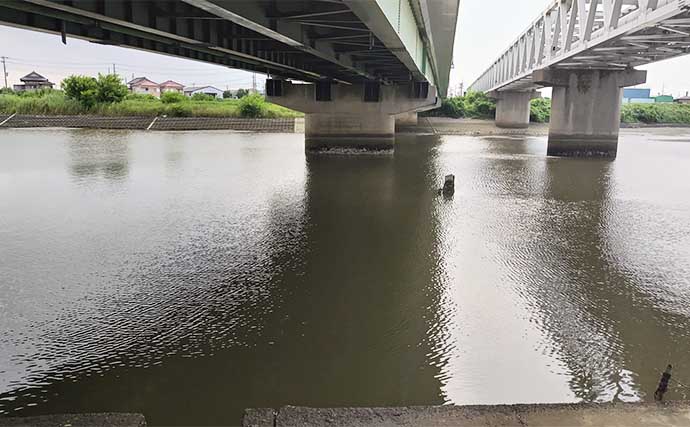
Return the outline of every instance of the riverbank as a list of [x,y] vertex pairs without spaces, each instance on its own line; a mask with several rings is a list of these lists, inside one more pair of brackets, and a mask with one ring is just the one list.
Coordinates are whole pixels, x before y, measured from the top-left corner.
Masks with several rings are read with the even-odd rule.
[[538,136],[543,136],[548,135],[548,124],[538,123],[531,124],[528,128],[520,129],[509,129],[497,127],[494,120],[459,118],[458,119],[442,117],[419,117],[417,126],[402,126],[397,128],[397,131],[403,133],[431,133],[443,135],[491,136],[493,135]]
[[[157,131],[229,130],[253,132],[282,133],[304,133],[304,118],[245,118],[223,117],[166,117],[74,115],[40,115],[0,114],[0,128],[50,128],[123,129]],[[549,132],[549,123],[531,123],[527,129],[509,129],[497,127],[493,120],[461,118],[433,117],[420,117],[417,126],[398,126],[397,131],[401,133],[478,136],[547,136]],[[667,124],[663,123],[646,124],[642,123],[621,123],[621,129],[672,128],[688,128],[690,125],[674,123]]]
[[[681,104],[669,102],[670,103],[653,103],[649,104],[637,103],[624,103],[621,107],[621,123],[634,125],[643,124],[671,124],[690,125],[690,105]],[[496,104],[494,100],[488,98],[485,94],[474,92],[468,92],[465,96],[445,98],[440,108],[423,113],[426,117],[470,118],[479,119],[494,119],[496,111]],[[530,120],[532,124],[539,123],[549,123],[551,111],[551,98],[538,98],[532,100],[530,104]]]
[[275,411],[271,409],[247,409],[243,421],[243,427],[321,426],[326,425],[346,427],[391,426],[417,426],[421,425],[452,426],[590,426],[598,425],[635,427],[640,426],[690,426],[690,403],[685,401],[660,404],[644,403],[567,404],[542,404],[410,407],[390,408],[312,408],[287,406]]
[[303,131],[303,118],[242,118],[220,117],[119,117],[80,115],[65,115],[53,116],[31,115],[17,115],[0,115],[0,128],[44,128],[48,127],[65,128],[110,129],[146,130],[151,131],[223,130],[258,132],[291,133]]
[[303,114],[278,105],[267,102],[258,94],[249,95],[239,99],[215,99],[209,96],[188,98],[180,94],[169,94],[160,99],[150,95],[128,94],[125,98],[115,102],[90,103],[86,104],[67,96],[63,91],[53,90],[18,93],[0,93],[0,115],[10,115],[83,116],[130,117],[205,117],[228,118],[288,118],[303,117]]

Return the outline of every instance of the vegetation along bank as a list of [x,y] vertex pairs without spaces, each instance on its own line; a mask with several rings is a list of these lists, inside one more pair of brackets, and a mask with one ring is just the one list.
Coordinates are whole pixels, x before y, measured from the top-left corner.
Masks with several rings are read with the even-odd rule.
[[[625,123],[664,124],[690,124],[690,105],[673,103],[655,103],[649,104],[634,103],[622,105],[621,122]],[[427,116],[462,118],[491,119],[495,118],[496,103],[481,92],[468,92],[465,96],[451,97],[444,100],[441,108],[424,113]],[[536,123],[548,123],[550,119],[551,100],[547,98],[539,98],[531,101],[530,120]]]
[[99,75],[98,78],[83,76],[70,76],[62,82],[62,90],[47,89],[34,91],[16,92],[6,89],[0,89],[0,114],[45,115],[78,115],[154,117],[158,116],[179,117],[271,118],[300,118],[303,114],[280,106],[266,102],[260,94],[247,94],[239,99],[219,99],[203,94],[195,94],[191,98],[175,92],[162,93],[160,99],[150,95],[131,93],[116,75]]

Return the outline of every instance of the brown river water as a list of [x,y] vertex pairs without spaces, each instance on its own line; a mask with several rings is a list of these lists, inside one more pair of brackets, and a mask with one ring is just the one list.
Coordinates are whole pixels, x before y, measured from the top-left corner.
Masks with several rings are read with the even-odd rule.
[[[148,132],[38,129],[0,130],[0,416],[109,411],[142,412],[151,424],[238,424],[245,407],[314,406],[365,406],[651,400],[662,368],[672,362],[676,379],[690,385],[690,130],[675,129],[623,131],[616,161],[546,158],[546,137],[400,136],[394,154],[372,156],[306,155],[302,135],[213,132]],[[451,199],[436,195],[446,173],[456,174],[456,193]],[[687,398],[690,390],[672,382],[667,400]]]

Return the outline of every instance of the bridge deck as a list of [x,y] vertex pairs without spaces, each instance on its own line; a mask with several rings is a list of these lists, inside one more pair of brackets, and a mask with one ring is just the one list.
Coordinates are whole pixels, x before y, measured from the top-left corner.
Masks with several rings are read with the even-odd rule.
[[487,70],[469,87],[473,91],[522,91],[536,88],[540,85],[532,80],[532,71],[545,68],[580,69],[605,69],[620,70],[650,63],[690,53],[690,0],[555,0],[549,6]]

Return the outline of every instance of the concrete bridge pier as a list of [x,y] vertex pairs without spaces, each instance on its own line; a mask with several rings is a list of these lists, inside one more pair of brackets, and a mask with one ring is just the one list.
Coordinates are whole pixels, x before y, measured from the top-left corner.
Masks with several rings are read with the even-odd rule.
[[385,150],[394,148],[396,116],[405,114],[404,119],[408,121],[416,118],[416,112],[436,107],[439,103],[435,88],[425,83],[416,83],[392,85],[382,85],[378,83],[340,84],[329,82],[321,82],[313,84],[295,84],[291,82],[278,80],[267,80],[267,101],[305,113],[305,146],[308,151],[318,151],[338,149]]
[[413,112],[408,112],[399,114],[395,116],[395,126],[416,126],[418,123],[418,115],[417,110]]
[[528,91],[494,91],[489,93],[488,97],[496,100],[496,126],[503,128],[528,128],[530,120],[530,100],[540,96],[538,92],[534,90]]
[[556,70],[544,69],[533,72],[533,81],[541,85],[553,87],[550,125],[547,154],[552,156],[616,158],[620,121],[620,116],[623,87],[641,84],[646,81],[646,72],[632,69],[624,70]]

